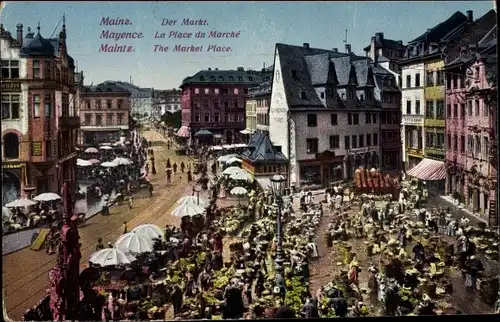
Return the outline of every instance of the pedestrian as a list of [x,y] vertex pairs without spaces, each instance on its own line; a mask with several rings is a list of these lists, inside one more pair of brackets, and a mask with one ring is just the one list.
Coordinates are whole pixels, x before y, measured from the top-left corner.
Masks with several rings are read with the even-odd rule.
[[125,221],[123,222],[124,228],[123,234],[124,234],[128,233],[127,222]]
[[128,200],[129,204],[129,209],[132,209],[133,207],[133,202],[132,195],[130,195]]
[[99,237],[98,240],[98,242],[96,246],[96,251],[98,251],[105,248],[101,237]]

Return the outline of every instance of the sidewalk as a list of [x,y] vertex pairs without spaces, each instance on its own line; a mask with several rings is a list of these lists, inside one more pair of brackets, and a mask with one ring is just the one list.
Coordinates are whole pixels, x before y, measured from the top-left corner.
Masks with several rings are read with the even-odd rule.
[[457,204],[453,198],[449,196],[439,196],[439,199],[444,201],[450,205],[451,206],[456,207],[456,212],[468,218],[473,221],[478,222],[488,223],[486,218],[483,218],[479,216],[471,211],[467,209],[466,209],[464,204]]

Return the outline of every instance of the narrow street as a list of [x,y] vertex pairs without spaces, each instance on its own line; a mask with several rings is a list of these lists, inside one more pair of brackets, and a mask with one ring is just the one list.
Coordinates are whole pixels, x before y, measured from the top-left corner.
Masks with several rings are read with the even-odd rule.
[[[89,257],[95,250],[98,238],[102,237],[104,243],[113,242],[123,233],[123,222],[126,221],[129,230],[141,224],[150,223],[163,227],[167,224],[179,225],[181,219],[170,216],[169,211],[177,200],[186,193],[191,193],[191,188],[187,184],[186,175],[173,175],[171,184],[166,183],[165,165],[167,158],[178,164],[182,161],[187,164],[189,157],[176,155],[173,147],[168,151],[164,138],[158,133],[154,131],[148,131],[142,134],[148,141],[152,140],[157,172],[157,175],[149,175],[154,186],[154,194],[152,198],[146,197],[134,197],[133,209],[129,209],[128,202],[110,208],[110,216],[104,216],[98,215],[90,219],[79,229],[80,235],[82,259],[82,268],[86,265]],[[49,255],[43,250],[37,252],[26,248],[3,257],[3,293],[7,314],[12,320],[20,321],[26,309],[36,304],[44,296],[49,285],[48,280],[48,272],[56,264],[56,255]],[[140,195],[146,195],[143,191]]]

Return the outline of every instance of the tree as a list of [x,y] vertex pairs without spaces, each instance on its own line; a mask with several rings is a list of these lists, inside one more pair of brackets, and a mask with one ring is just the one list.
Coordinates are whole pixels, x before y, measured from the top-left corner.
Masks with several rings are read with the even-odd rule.
[[180,110],[173,113],[167,112],[166,112],[161,116],[161,120],[164,122],[167,127],[180,128],[181,126],[181,112]]

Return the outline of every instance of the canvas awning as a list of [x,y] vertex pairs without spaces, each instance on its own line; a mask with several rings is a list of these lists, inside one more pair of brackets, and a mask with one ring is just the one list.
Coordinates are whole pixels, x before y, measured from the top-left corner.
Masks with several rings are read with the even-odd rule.
[[177,132],[176,135],[180,137],[189,137],[189,127],[185,126],[181,126]]
[[199,131],[195,133],[195,136],[210,136],[213,134],[209,131],[204,129],[203,130],[199,130]]
[[409,176],[415,177],[421,180],[426,181],[434,181],[441,180],[445,179],[446,171],[445,162],[433,160],[425,158],[415,166],[411,169],[406,172]]

